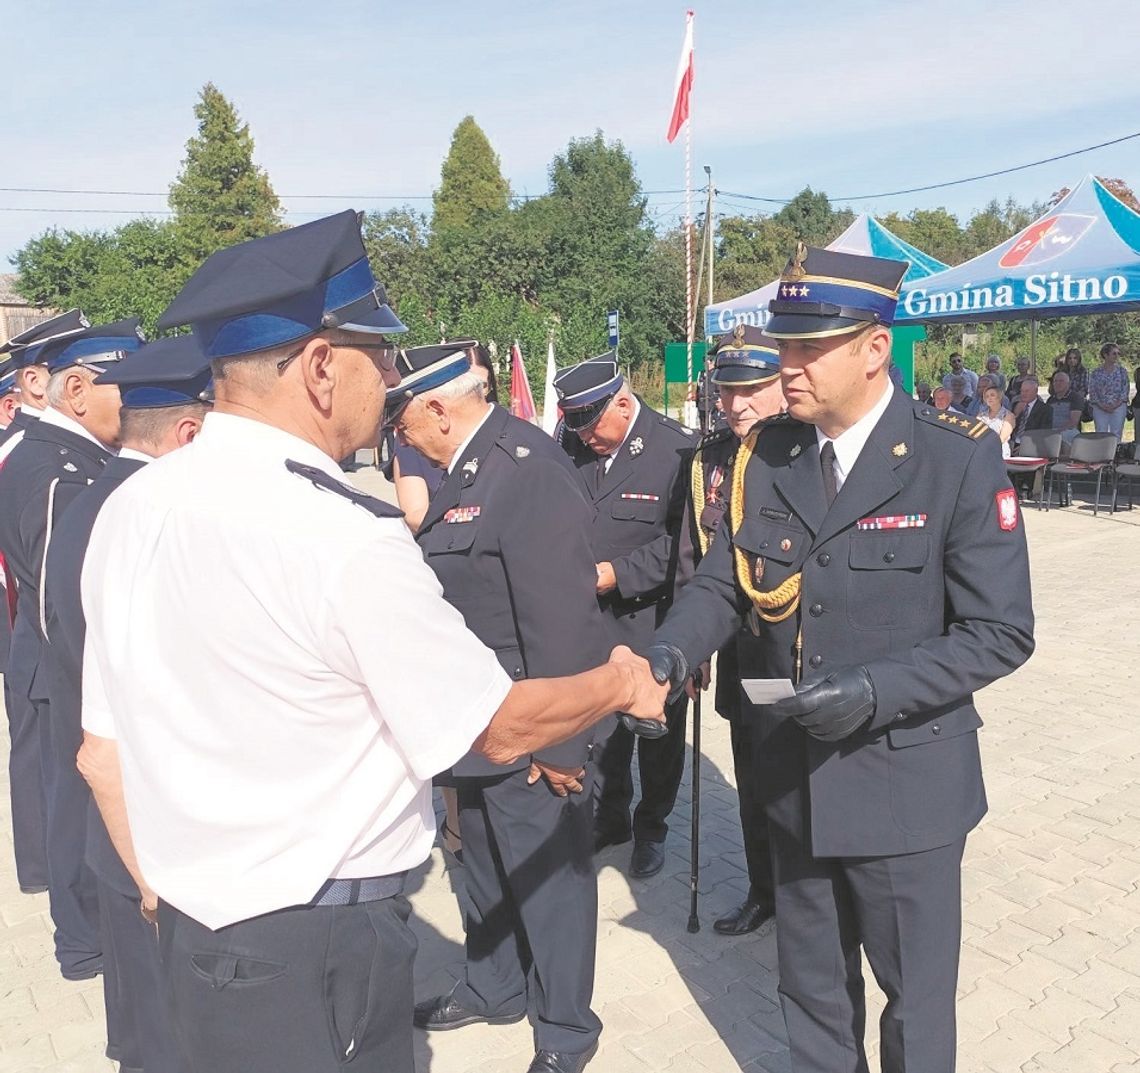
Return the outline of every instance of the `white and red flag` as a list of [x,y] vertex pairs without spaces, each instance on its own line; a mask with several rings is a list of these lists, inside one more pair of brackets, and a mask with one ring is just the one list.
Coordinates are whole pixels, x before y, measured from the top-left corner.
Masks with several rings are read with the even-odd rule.
[[693,37],[693,26],[694,12],[690,9],[686,14],[686,25],[684,42],[676,73],[673,108],[667,134],[667,141],[671,143],[688,120],[690,111],[690,98],[694,74]]
[[518,342],[516,341],[511,348],[511,368],[510,411],[512,415],[532,423],[536,422],[536,407]]

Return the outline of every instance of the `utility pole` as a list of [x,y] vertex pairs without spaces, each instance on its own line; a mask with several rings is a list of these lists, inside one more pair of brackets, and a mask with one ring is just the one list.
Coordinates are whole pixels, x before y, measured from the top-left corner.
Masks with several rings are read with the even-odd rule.
[[703,169],[706,175],[707,185],[706,227],[708,231],[708,292],[707,305],[713,304],[714,298],[714,278],[713,273],[715,232],[714,199],[714,189],[711,177],[711,166],[705,165]]

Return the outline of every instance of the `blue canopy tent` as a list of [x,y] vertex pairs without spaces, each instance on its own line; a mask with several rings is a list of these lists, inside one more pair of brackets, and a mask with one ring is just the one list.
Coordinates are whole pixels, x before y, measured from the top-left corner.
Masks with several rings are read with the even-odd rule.
[[[827,247],[832,250],[909,261],[911,266],[904,280],[918,280],[943,271],[947,266],[899,238],[867,214],[860,214],[846,230]],[[779,281],[775,280],[765,286],[733,299],[707,306],[705,312],[705,334],[710,337],[729,332],[739,323],[763,327],[769,318],[768,302],[775,297]]]
[[1117,199],[1090,174],[1057,205],[1017,235],[964,264],[928,277],[904,281],[895,324],[962,323],[1029,319],[1034,350],[1037,321],[1044,318],[1140,310],[1140,215]]

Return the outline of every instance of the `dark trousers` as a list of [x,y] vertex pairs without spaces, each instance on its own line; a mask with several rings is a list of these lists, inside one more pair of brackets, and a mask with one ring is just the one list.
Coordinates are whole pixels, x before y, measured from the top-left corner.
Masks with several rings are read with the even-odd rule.
[[411,907],[403,895],[351,906],[296,907],[268,914],[213,931],[163,902],[159,910],[159,947],[163,973],[169,986],[178,1041],[191,1073],[342,1073],[346,1063],[363,1072],[414,1073],[412,1016],[415,937],[407,925]]
[[868,858],[813,858],[798,839],[773,827],[779,984],[794,1073],[868,1073],[864,1044],[865,1006],[861,964],[861,948],[888,1001],[879,1023],[882,1073],[953,1073],[956,1053],[955,1000],[961,930],[960,868],[965,838],[947,846],[903,856]]
[[737,718],[730,721],[730,736],[738,796],[738,803],[751,899],[771,904],[773,899],[773,870],[766,809],[758,772],[753,756],[754,736],[751,723],[744,719]]
[[[683,695],[665,709],[668,734],[656,739],[637,737],[641,790],[641,799],[633,813],[632,830],[634,838],[640,841],[663,842],[668,834],[667,818],[673,809],[684,769],[686,719],[689,699]],[[635,736],[618,723],[606,742],[594,748],[598,785],[595,826],[598,831],[618,835],[627,835],[631,828],[630,809],[634,792],[631,766]]]
[[9,776],[14,850],[18,882],[22,890],[45,889],[48,885],[48,867],[46,845],[45,806],[40,737],[35,707],[22,691],[10,689],[10,676],[5,676],[4,699],[8,717],[11,746],[9,761]]
[[108,1036],[108,1055],[127,1069],[141,1069],[148,1073],[182,1073],[186,1069],[178,1050],[165,980],[160,969],[157,929],[141,917],[139,894],[127,895],[100,881],[99,886],[100,931],[104,958],[103,986]]
[[40,729],[45,790],[49,896],[57,960],[64,974],[80,974],[101,968],[102,962],[96,877],[85,861],[86,833],[91,796],[89,788],[75,765],[81,739],[79,728],[60,725],[65,721],[53,718],[50,704],[38,700],[35,704],[37,723]]
[[470,902],[467,925],[465,978],[456,987],[455,996],[465,1007],[490,1016],[507,1016],[527,1010],[528,978],[534,990],[534,1048],[574,1053],[588,1050],[601,1033],[601,1023],[590,1007],[593,991],[597,921],[597,884],[593,861],[592,778],[588,767],[581,793],[561,798],[543,781],[528,786],[526,768],[494,780],[459,778],[457,786],[466,889]]

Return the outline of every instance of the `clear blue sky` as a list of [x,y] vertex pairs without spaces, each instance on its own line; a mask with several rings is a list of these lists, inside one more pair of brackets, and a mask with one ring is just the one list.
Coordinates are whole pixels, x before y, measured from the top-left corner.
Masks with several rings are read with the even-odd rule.
[[[371,209],[401,203],[359,195],[430,195],[455,124],[470,112],[488,134],[516,194],[543,192],[548,161],[571,138],[601,130],[627,145],[648,191],[682,186],[682,142],[664,143],[685,4],[581,0],[547,3],[349,0],[102,0],[98,3],[1,0],[5,25],[19,30],[8,42],[0,110],[5,152],[0,162],[0,186],[164,191],[177,172],[186,140],[194,131],[192,107],[201,84],[212,80],[235,104],[255,135],[257,156],[280,194],[358,195],[316,201],[282,198],[294,223],[346,207]],[[1140,83],[1136,75],[1140,6],[1137,0],[881,0],[780,3],[761,0],[697,0],[693,145],[697,186],[708,163],[720,190],[789,197],[807,184],[838,197],[920,185],[1015,165],[1140,130]],[[1082,157],[948,190],[851,204],[878,213],[942,204],[963,217],[992,197],[1040,200],[1089,171],[1124,178],[1140,189],[1139,139]],[[49,227],[109,227],[130,217],[60,209],[166,209],[164,198],[0,193],[0,208],[47,211],[0,211],[0,266],[25,240]],[[659,195],[651,203],[665,221],[679,211],[680,195]]]

